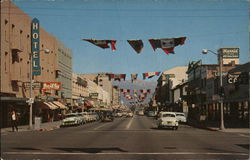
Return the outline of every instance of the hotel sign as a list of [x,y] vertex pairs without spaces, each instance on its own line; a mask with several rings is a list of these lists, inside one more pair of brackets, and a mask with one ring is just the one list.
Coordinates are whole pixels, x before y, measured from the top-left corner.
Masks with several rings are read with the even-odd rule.
[[39,26],[39,20],[35,18],[34,18],[31,23],[31,47],[32,63],[32,72],[33,70],[32,74],[35,75],[40,75],[41,73],[40,60],[40,56],[39,52],[40,50],[39,45],[40,47],[39,41],[40,43]]
[[223,58],[239,58],[239,48],[235,47],[236,48],[220,48],[219,50],[219,54],[222,54],[223,56]]

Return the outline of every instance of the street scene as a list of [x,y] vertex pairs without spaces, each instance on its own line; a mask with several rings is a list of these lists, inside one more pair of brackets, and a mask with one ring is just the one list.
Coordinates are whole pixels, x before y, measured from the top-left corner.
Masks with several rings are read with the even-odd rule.
[[247,132],[241,133],[220,132],[194,128],[187,125],[180,125],[178,131],[170,129],[158,129],[153,118],[145,116],[135,116],[131,118],[123,117],[117,118],[112,122],[95,122],[75,127],[61,128],[49,131],[40,132],[40,131],[16,133],[4,135],[2,136],[4,147],[2,151],[4,159],[63,159],[95,159],[99,160],[118,159],[190,159],[223,159],[227,160],[234,159],[247,159],[249,155],[248,146],[249,136]]
[[182,0],[178,1],[166,0],[83,0],[68,1],[62,0],[0,0],[1,15],[0,98],[0,121],[1,137],[0,160],[66,160],[70,159],[103,160],[183,160],[242,160],[249,159],[250,150],[249,141],[250,64],[249,41],[249,0],[210,1]]

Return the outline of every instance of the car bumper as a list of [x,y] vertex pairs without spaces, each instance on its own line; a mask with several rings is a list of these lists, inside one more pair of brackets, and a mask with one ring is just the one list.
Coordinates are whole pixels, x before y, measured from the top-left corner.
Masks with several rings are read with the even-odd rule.
[[161,124],[160,122],[158,126],[163,127],[174,127],[178,126],[178,123],[174,122],[161,122]]
[[78,122],[64,122],[60,125],[63,126],[69,126],[78,125]]

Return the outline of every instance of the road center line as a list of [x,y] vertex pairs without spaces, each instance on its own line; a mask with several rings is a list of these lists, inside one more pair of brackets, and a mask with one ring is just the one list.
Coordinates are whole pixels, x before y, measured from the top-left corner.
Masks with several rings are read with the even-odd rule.
[[126,129],[129,129],[131,125],[134,118],[135,117],[132,117],[126,127]]
[[221,152],[222,153],[214,152],[203,152],[205,153],[197,152],[168,152],[170,153],[162,152],[142,152],[121,152],[103,153],[82,153],[58,152],[3,152],[3,154],[12,155],[238,155],[245,156],[249,154],[245,153],[239,153]]

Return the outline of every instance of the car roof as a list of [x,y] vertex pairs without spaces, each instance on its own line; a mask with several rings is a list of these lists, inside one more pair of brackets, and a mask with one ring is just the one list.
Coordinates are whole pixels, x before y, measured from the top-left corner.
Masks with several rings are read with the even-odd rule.
[[175,114],[176,116],[176,113],[174,112],[160,112],[160,114]]

